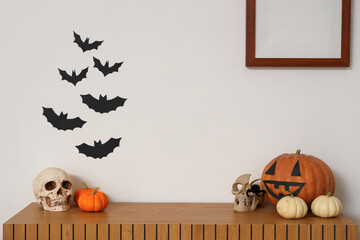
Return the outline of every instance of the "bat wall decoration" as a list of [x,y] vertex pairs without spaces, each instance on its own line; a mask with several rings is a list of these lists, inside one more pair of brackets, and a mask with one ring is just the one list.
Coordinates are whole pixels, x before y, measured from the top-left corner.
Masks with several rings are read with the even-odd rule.
[[107,99],[107,95],[102,96],[101,94],[98,99],[94,98],[92,95],[88,94],[86,95],[81,95],[83,103],[87,105],[90,109],[92,109],[96,112],[103,114],[103,113],[107,113],[111,111],[115,111],[118,107],[123,106],[124,106],[124,104],[127,99],[122,98],[118,96],[114,98],[109,100]]
[[59,69],[58,69],[60,74],[62,78],[62,80],[65,80],[73,84],[74,84],[74,86],[83,79],[86,78],[86,75],[88,71],[88,67],[84,69],[79,73],[81,74],[76,75],[76,71],[74,70],[73,70],[71,75],[69,75],[66,71]]
[[114,72],[118,72],[118,70],[121,66],[123,63],[124,62],[116,63],[110,67],[109,64],[108,60],[104,65],[100,62],[100,60],[94,57],[93,56],[94,66],[94,67],[98,69],[99,71],[103,73],[104,77],[105,76],[109,74]]
[[98,142],[94,141],[94,146],[91,146],[85,143],[82,144],[75,147],[79,150],[79,153],[81,153],[87,156],[87,157],[91,157],[95,159],[98,158],[100,159],[107,156],[109,154],[114,151],[114,149],[118,147],[120,143],[121,138],[110,138],[107,142],[103,144],[100,139]]
[[97,50],[99,46],[104,42],[102,41],[95,41],[91,43],[89,43],[89,38],[86,38],[85,41],[82,41],[81,36],[74,32],[73,31],[74,35],[74,43],[75,43],[81,48],[83,52],[87,52],[86,51],[95,49]]
[[84,121],[78,117],[77,117],[73,119],[69,119],[68,120],[67,115],[62,112],[58,115],[56,114],[52,108],[47,108],[43,107],[43,114],[46,118],[48,122],[52,124],[52,126],[58,129],[59,130],[65,130],[63,131],[69,130],[73,130],[76,128],[82,128],[82,126],[87,122],[85,121]]

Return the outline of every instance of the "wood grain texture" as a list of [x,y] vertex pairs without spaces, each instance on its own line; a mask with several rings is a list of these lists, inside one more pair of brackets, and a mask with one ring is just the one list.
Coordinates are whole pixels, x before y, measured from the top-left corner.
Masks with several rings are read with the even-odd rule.
[[334,240],[334,225],[324,225],[324,228],[323,233],[324,239],[329,240]]
[[225,224],[220,224],[216,225],[216,240],[227,240],[227,225]]
[[85,236],[86,240],[96,240],[97,238],[97,224],[86,224],[85,227],[86,231],[85,232]]
[[347,239],[350,240],[357,240],[358,238],[358,228],[357,226],[351,225],[352,226],[348,226],[347,233]]
[[120,235],[121,231],[121,227],[120,224],[110,224],[110,240],[119,240],[121,239]]
[[109,225],[107,224],[98,224],[98,230],[97,239],[100,240],[105,240],[109,239]]
[[264,224],[264,240],[274,240],[275,238],[275,225],[273,224]]
[[148,240],[156,240],[157,238],[157,225],[155,224],[146,224],[145,227],[145,239]]
[[49,239],[49,224],[38,224],[38,239],[41,240],[45,240]]
[[345,225],[336,225],[335,228],[335,239],[343,239],[345,240],[346,238],[346,230],[347,226]]
[[276,230],[275,233],[276,240],[287,240],[287,225],[283,224],[278,224],[280,225],[275,225]]
[[204,225],[204,240],[215,240],[216,236],[215,234],[216,230],[215,231],[216,227],[215,224],[208,224]]
[[311,239],[316,240],[322,240],[323,232],[322,234],[323,228],[323,226],[321,225],[311,225]]
[[13,225],[11,224],[3,224],[3,240],[13,240]]
[[73,230],[74,240],[84,240],[85,238],[85,225],[83,224],[74,224]]
[[145,231],[144,224],[134,224],[133,229],[134,229],[133,231],[134,237],[133,235],[133,240],[144,240]]
[[166,224],[158,224],[157,236],[157,240],[168,240],[168,225]]
[[26,240],[36,240],[37,238],[37,225],[35,224],[27,224],[26,227]]
[[299,225],[297,224],[289,224],[288,227],[288,240],[298,240],[299,233],[298,229],[299,231]]
[[236,224],[229,224],[228,227],[228,240],[239,240],[239,230],[240,226]]
[[180,240],[180,224],[170,224],[169,229],[169,240]]
[[132,224],[122,224],[122,231],[121,229],[122,235],[122,240],[132,240],[132,235],[133,237],[132,231],[133,233],[133,228]]
[[192,238],[192,225],[190,224],[181,224],[180,229],[181,236],[181,240],[191,240]]
[[301,240],[310,240],[310,225],[308,224],[300,224],[300,228],[299,232],[300,231],[299,235]]
[[73,225],[71,224],[63,224],[62,227],[62,240],[72,240],[73,238]]
[[14,227],[14,240],[24,240],[25,238],[25,224],[15,224]]
[[196,224],[192,225],[192,240],[203,240],[203,225],[201,224]]
[[351,11],[351,0],[342,0],[342,17],[341,48],[341,58],[255,58],[255,47],[256,37],[255,30],[256,26],[255,22],[256,18],[256,0],[247,0],[246,3],[246,66],[251,67],[346,67],[350,66],[350,33]]
[[263,225],[261,224],[253,224],[252,227],[252,240],[263,240]]
[[50,239],[53,240],[61,240],[61,224],[51,224],[50,227]]
[[241,240],[246,239],[251,239],[251,225],[249,224],[241,224],[240,227],[240,238]]

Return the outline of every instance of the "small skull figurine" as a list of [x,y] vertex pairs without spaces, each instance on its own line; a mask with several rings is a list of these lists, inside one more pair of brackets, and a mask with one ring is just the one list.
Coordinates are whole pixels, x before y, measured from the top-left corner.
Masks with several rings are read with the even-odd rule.
[[[254,182],[258,180],[258,179],[255,180],[250,183],[249,182],[251,174],[246,174],[239,176],[233,184],[232,187],[232,192],[235,196],[235,202],[233,210],[239,212],[243,212],[254,211],[256,208],[259,202],[259,200],[256,193],[252,190],[252,186]],[[243,187],[239,190],[238,186],[239,184]],[[265,194],[261,194],[263,195],[262,198]]]
[[70,209],[70,203],[71,197],[73,193],[72,184],[70,178],[67,173],[63,170],[58,168],[47,168],[40,173],[33,181],[33,189],[35,197],[44,210],[53,211],[66,211]]

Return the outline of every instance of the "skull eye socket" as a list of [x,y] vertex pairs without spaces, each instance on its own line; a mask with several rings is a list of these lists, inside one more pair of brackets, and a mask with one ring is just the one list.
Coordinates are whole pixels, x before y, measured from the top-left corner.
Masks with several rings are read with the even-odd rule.
[[52,181],[48,182],[45,184],[45,189],[48,191],[50,191],[56,188],[57,185],[56,182]]
[[65,181],[62,182],[62,187],[68,190],[69,190],[73,187],[72,186],[71,182],[65,180]]

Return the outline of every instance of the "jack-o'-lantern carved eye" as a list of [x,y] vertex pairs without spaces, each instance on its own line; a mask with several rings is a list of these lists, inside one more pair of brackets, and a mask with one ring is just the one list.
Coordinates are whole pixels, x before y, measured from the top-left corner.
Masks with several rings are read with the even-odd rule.
[[299,162],[298,160],[294,167],[292,172],[291,176],[301,176],[300,168],[299,163]]
[[265,174],[270,175],[275,175],[275,172],[277,161],[265,172]]

